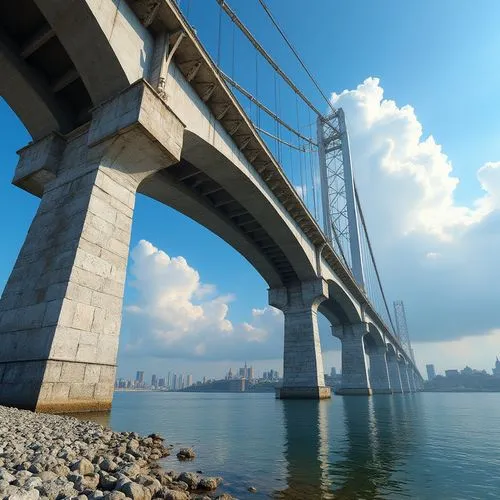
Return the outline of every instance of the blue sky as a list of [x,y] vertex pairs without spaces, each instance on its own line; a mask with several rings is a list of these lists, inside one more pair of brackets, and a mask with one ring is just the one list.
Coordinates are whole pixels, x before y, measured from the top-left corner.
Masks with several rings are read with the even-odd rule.
[[[268,4],[328,95],[355,89],[370,77],[380,78],[377,88],[383,88],[384,98],[395,101],[398,110],[409,104],[414,110],[425,137],[431,134],[453,165],[453,175],[461,181],[453,192],[453,204],[471,208],[484,193],[476,177],[477,170],[485,163],[500,161],[500,123],[498,119],[500,78],[498,63],[500,3],[493,0],[476,4],[449,0],[400,2],[395,0],[378,2],[315,0],[306,5],[300,0],[268,0]],[[253,321],[252,308],[264,309],[267,304],[266,284],[244,259],[221,240],[185,217],[140,195],[137,200],[131,246],[135,248],[140,240],[146,240],[171,256],[183,256],[192,268],[198,271],[202,282],[216,285],[218,297],[230,295],[228,317],[235,324]],[[0,141],[0,222],[3,232],[0,242],[0,289],[5,284],[38,203],[37,199],[10,184],[17,159],[15,151],[31,140],[22,125],[5,103],[0,101],[1,136]],[[426,303],[419,301],[422,296],[433,292],[422,287],[410,289],[407,282],[415,279],[411,272],[419,258],[409,261],[404,273],[391,267],[388,261],[393,254],[385,248],[384,231],[374,214],[370,228],[379,249],[383,276],[388,285],[391,299],[404,298],[414,340],[425,342],[445,340],[472,335],[490,335],[500,327],[500,321],[489,313],[480,331],[468,326],[461,331],[462,318],[453,314],[453,308],[438,308],[429,313],[429,323],[442,322],[431,338],[426,334]],[[257,63],[255,53],[236,30],[233,49],[233,28],[226,17],[222,16],[221,64],[224,69],[271,107],[275,106],[272,75],[262,60]],[[232,0],[230,4],[259,40],[321,110],[327,108],[265,17],[257,0]],[[124,347],[133,336],[133,321],[125,313],[119,373],[127,375],[149,363],[156,371],[172,369],[219,375],[229,366],[239,364],[240,354],[222,360],[153,358],[147,353],[125,352]],[[417,228],[401,242],[401,251],[413,255],[409,249],[422,248],[426,254],[445,255],[444,247],[455,255],[447,260],[447,276],[462,274],[464,255],[475,251],[462,252],[467,236],[454,236],[455,246],[431,239],[429,233]],[[219,8],[214,0],[181,0],[181,6],[213,57],[217,58]],[[296,102],[280,83],[281,100],[280,111],[292,121]],[[267,357],[257,350],[250,361],[257,366],[279,368],[279,359],[275,356]],[[362,149],[367,135],[355,124],[355,116],[351,114],[354,134],[353,143]],[[482,306],[490,313],[495,304],[476,295],[477,303],[471,308],[483,316]],[[325,350],[339,347],[322,323],[322,342]],[[125,303],[134,305],[141,292],[131,286],[128,280]],[[472,358],[482,368],[489,368],[491,351]],[[431,357],[432,349],[422,345],[422,362],[440,363]],[[365,210],[372,214],[377,211],[376,202],[368,195]],[[326,365],[339,364],[338,353],[325,358]],[[354,93],[344,97],[346,109],[355,101]],[[426,262],[428,276],[440,274]],[[469,304],[471,299],[464,295],[455,299]],[[255,71],[257,64],[260,79],[256,87]],[[482,251],[494,251],[495,241]],[[308,120],[301,107],[301,122]],[[499,228],[490,216],[490,227]],[[440,369],[448,368],[449,358]],[[446,317],[453,326],[447,329]],[[278,353],[276,346],[268,352]],[[434,302],[444,298],[436,295]]]

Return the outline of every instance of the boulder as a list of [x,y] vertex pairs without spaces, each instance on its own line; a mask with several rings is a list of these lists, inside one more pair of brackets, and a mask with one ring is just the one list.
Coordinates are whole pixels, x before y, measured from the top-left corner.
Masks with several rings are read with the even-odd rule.
[[120,491],[125,494],[125,496],[134,500],[150,500],[152,497],[151,492],[146,488],[141,485],[134,482],[125,483],[121,488]]
[[94,466],[88,459],[84,458],[82,458],[76,462],[72,465],[71,470],[77,472],[82,475],[85,475],[90,474],[94,472]]
[[200,480],[199,476],[195,473],[191,472],[184,472],[179,475],[178,480],[183,482],[187,484],[189,488],[189,489],[194,490],[198,489],[198,485],[200,481]]
[[188,494],[182,491],[174,490],[167,488],[162,488],[162,490],[160,491],[158,496],[166,500],[189,500],[189,498]]
[[200,480],[198,485],[199,489],[201,489],[211,491],[216,490],[220,483],[220,478],[210,477],[205,477]]
[[181,448],[177,454],[177,458],[180,460],[191,460],[195,458],[196,456],[195,452],[194,452],[193,448]]

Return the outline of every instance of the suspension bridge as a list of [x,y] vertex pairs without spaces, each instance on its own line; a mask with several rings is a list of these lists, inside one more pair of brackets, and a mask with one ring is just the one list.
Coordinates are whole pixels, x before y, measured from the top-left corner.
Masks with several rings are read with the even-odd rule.
[[[407,393],[422,388],[422,379],[413,356],[402,302],[395,302],[394,322],[383,288],[353,172],[344,110],[334,107],[264,1],[258,0],[263,14],[324,100],[323,112],[273,58],[225,0],[214,0],[217,23],[207,23],[218,37],[209,54],[190,19],[201,5],[187,0],[130,0],[122,2],[85,0],[24,0],[0,5],[0,56],[4,73],[0,85],[0,93],[23,122],[34,140],[22,150],[12,183],[42,199],[0,301],[0,403],[44,411],[72,411],[105,409],[111,406],[130,234],[136,192],[149,196],[184,213],[223,238],[255,267],[269,285],[269,303],[284,312],[284,375],[278,398],[327,398],[331,391],[325,385],[317,319],[318,310],[327,318],[342,344],[342,394]],[[245,75],[254,79],[254,89],[236,77],[236,61],[249,58],[236,52],[247,44],[256,68]],[[233,40],[224,51],[223,36]]]

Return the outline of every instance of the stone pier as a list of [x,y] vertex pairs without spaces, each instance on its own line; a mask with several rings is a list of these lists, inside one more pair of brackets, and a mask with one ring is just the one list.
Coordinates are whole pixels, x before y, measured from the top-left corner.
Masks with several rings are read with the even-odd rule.
[[408,370],[409,384],[411,392],[416,392],[417,388],[416,389],[415,375],[413,369],[410,367],[408,367]]
[[387,363],[391,389],[393,393],[402,393],[403,391],[401,378],[400,373],[399,364],[397,358],[395,354],[392,355],[388,354],[387,357]]
[[410,393],[411,391],[410,381],[409,380],[408,367],[405,360],[400,358],[399,363],[399,368],[402,386],[402,389],[404,393]]
[[368,395],[372,394],[367,368],[365,347],[363,337],[369,332],[368,323],[357,323],[359,324],[346,325],[332,328],[333,334],[341,339],[342,345],[342,383],[338,393],[348,395]]
[[386,346],[377,346],[371,350],[369,354],[370,364],[370,384],[373,394],[392,394],[391,386],[388,372],[388,368],[386,358]]
[[317,319],[317,309],[321,302],[328,298],[328,286],[323,279],[304,282],[294,287],[273,289],[269,289],[269,304],[283,311],[284,315],[284,361],[283,386],[277,390],[276,397],[282,399],[323,399],[331,397],[330,388],[325,386],[323,365]]
[[144,81],[139,81],[113,99],[94,109],[91,123],[65,136],[53,134],[21,150],[14,180],[15,184],[41,197],[40,204],[0,301],[0,404],[41,411],[65,412],[109,409],[112,401],[118,340],[121,323],[122,303],[136,190],[141,181],[159,169],[167,167],[180,159],[184,126]]

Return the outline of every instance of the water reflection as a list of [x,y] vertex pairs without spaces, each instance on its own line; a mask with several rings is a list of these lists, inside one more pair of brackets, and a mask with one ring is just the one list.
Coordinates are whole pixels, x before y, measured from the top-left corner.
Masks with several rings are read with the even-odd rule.
[[285,451],[284,456],[286,462],[287,488],[276,493],[275,498],[297,499],[334,498],[328,493],[329,485],[328,463],[329,449],[328,407],[331,402],[323,401],[304,401],[282,400],[283,417],[286,433]]
[[[419,406],[414,396],[380,396],[370,398],[354,397],[335,398],[332,402],[283,401],[283,416],[286,432],[285,458],[287,465],[287,488],[276,493],[274,498],[287,499],[372,499],[407,496],[406,478],[402,471],[408,454],[412,452],[412,443],[418,442],[418,416]],[[334,409],[334,405],[341,406]]]
[[92,421],[101,425],[105,427],[110,427],[110,423],[111,411],[105,411],[103,412],[92,412],[70,413],[64,415],[68,416],[73,417],[83,421]]

